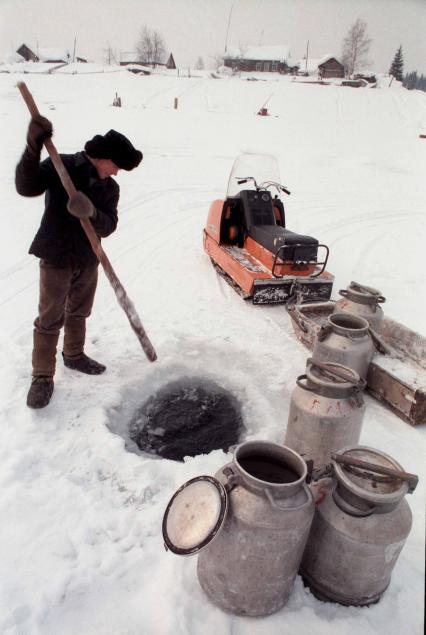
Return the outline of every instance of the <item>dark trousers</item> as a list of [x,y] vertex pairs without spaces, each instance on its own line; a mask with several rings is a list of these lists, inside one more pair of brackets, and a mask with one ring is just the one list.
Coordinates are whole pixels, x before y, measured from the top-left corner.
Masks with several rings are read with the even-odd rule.
[[64,355],[71,357],[80,355],[84,349],[86,326],[86,318],[90,315],[93,304],[97,283],[98,271],[97,265],[83,268],[76,266],[58,267],[41,259],[40,264],[40,281],[39,314],[34,323],[34,342],[32,358],[33,376],[53,377],[55,371],[56,357],[56,351],[60,330],[64,325],[64,342],[63,349]]

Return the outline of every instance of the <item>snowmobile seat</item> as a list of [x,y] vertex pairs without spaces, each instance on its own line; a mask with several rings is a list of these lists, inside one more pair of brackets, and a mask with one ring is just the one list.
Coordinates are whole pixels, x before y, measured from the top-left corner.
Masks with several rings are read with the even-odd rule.
[[311,262],[317,260],[318,244],[318,240],[312,237],[298,234],[280,226],[274,225],[264,225],[260,226],[252,226],[249,231],[249,235],[258,243],[275,255],[281,247],[285,246],[286,248],[281,250],[279,257],[285,260]]

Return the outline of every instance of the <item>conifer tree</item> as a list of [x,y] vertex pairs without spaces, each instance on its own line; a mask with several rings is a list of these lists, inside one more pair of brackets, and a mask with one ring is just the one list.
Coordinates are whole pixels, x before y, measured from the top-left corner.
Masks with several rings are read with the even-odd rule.
[[403,61],[402,46],[400,46],[395,54],[393,61],[389,70],[389,74],[393,76],[397,81],[403,81],[403,66],[404,62]]
[[419,76],[415,70],[411,72],[406,74],[403,82],[403,86],[409,90],[413,90],[414,89],[419,90],[426,91],[426,77],[422,74]]

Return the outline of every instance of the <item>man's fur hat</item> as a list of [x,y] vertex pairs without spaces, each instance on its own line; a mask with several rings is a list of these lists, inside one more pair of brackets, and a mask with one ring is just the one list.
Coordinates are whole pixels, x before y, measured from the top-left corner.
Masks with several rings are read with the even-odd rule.
[[139,165],[143,157],[142,151],[136,150],[129,140],[122,134],[112,129],[104,135],[96,135],[90,140],[86,142],[84,149],[91,158],[98,159],[109,159],[113,161],[118,168],[130,171]]

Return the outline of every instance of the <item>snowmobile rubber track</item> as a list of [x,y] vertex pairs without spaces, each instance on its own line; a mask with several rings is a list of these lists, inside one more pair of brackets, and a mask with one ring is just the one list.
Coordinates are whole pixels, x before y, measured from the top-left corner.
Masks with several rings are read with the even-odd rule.
[[254,296],[248,294],[234,281],[232,277],[227,274],[211,257],[210,259],[212,264],[216,271],[234,290],[241,297],[245,300],[249,300]]

